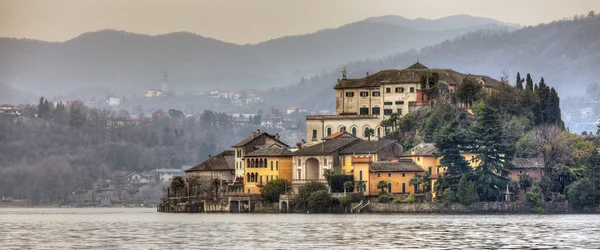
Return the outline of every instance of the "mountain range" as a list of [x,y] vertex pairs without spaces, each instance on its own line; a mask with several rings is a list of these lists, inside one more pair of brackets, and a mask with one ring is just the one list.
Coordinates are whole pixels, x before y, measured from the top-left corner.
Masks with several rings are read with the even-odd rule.
[[255,44],[241,45],[221,41],[186,32],[181,32],[152,36],[112,30],[108,30],[86,33],[65,42],[49,42],[27,39],[0,38],[0,82],[6,85],[0,87],[8,90],[7,86],[37,95],[60,95],[72,98],[83,98],[96,95],[142,95],[148,89],[160,87],[160,80],[164,71],[168,71],[170,84],[176,92],[184,93],[203,92],[210,89],[233,90],[237,89],[282,87],[298,82],[301,77],[308,77],[337,68],[346,63],[369,58],[373,60],[392,54],[433,45],[479,30],[516,30],[518,26],[487,18],[459,15],[434,20],[420,19],[407,19],[396,16],[375,17],[336,28],[322,30],[309,34],[283,37]]

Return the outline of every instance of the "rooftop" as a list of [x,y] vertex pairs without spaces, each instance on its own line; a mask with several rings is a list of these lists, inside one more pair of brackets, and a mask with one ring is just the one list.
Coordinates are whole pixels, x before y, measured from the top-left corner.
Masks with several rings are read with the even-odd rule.
[[327,155],[332,153],[338,150],[344,149],[346,147],[359,142],[363,140],[355,138],[340,138],[338,139],[327,140],[321,143],[310,146],[305,147],[298,150],[293,153],[293,155],[301,156],[304,155]]
[[375,162],[371,163],[371,172],[423,172],[424,170],[419,166],[411,160],[406,159],[402,159],[395,162]]
[[543,158],[515,158],[510,162],[513,164],[513,168],[516,169],[521,169],[534,168],[538,169],[539,168],[543,168],[544,165]]
[[394,140],[379,140],[377,141],[362,141],[355,144],[341,151],[340,154],[374,154],[385,148],[386,148],[398,142]]
[[253,132],[253,134],[234,145],[231,147],[242,147],[255,140],[264,137],[262,136],[266,136],[272,138],[272,139],[277,141],[286,147],[290,147],[277,139],[275,135],[272,135],[265,132],[262,133],[258,132]]
[[356,79],[347,79],[341,80],[335,85],[334,89],[361,88],[378,87],[386,83],[420,83],[422,75],[428,73],[437,73],[439,76],[439,82],[454,86],[459,85],[466,78],[471,78],[477,81],[483,81],[486,87],[494,87],[500,82],[488,76],[475,75],[459,73],[451,69],[431,69],[418,62],[405,69],[401,69],[383,70],[364,78]]
[[432,156],[437,152],[437,148],[434,143],[421,143],[407,151],[402,155],[405,156]]
[[292,152],[284,148],[277,147],[276,145],[272,145],[271,147],[261,148],[254,151],[250,153],[245,155],[245,157],[259,157],[278,156],[291,156]]
[[205,161],[185,171],[186,172],[204,171],[225,170],[235,170],[235,155],[233,150],[226,150],[219,154],[211,157]]

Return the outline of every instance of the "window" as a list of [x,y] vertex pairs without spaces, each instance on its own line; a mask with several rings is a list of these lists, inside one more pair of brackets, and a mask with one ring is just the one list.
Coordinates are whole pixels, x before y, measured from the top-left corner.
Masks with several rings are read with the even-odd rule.
[[297,166],[301,166],[301,161],[302,160],[298,159],[297,164]]
[[391,105],[394,103],[390,102],[384,102],[384,105]]
[[342,126],[339,128],[339,132],[345,132],[346,131],[346,127]]
[[440,171],[440,167],[437,167],[437,172],[439,175]]
[[250,193],[250,189],[248,189],[248,193]]
[[354,96],[354,92],[346,92],[346,97],[353,97]]
[[405,177],[405,173],[402,173],[402,177]]
[[415,92],[414,89],[415,91],[414,87],[410,87],[410,92],[413,93]]
[[270,182],[269,181],[269,176],[265,176],[266,180],[266,183]]
[[359,172],[359,180],[361,181],[363,180],[362,176],[363,178],[363,173],[362,175],[363,171],[361,169]]
[[430,167],[428,168],[429,174],[432,174],[432,167]]
[[261,174],[260,179],[260,184],[261,186],[263,182],[263,178],[261,177],[263,177]]
[[400,116],[402,113],[402,109],[397,109],[397,112]]
[[387,189],[388,187],[388,193],[390,193],[391,195],[392,191],[392,183],[388,182]]
[[404,105],[404,101],[396,101],[395,104],[398,105]]
[[473,155],[471,158],[471,162],[474,163],[475,162],[475,158]]
[[368,97],[368,93],[370,92],[360,92],[360,96],[363,97]]
[[388,177],[391,177],[392,175],[392,173],[390,171],[388,174]]
[[381,174],[379,173],[378,172],[377,177],[381,177]]
[[332,129],[331,128],[327,128],[327,136],[330,136],[332,133]]
[[301,170],[298,170],[297,173],[297,178],[300,179],[301,179]]
[[402,183],[402,193],[405,193],[406,189],[406,183]]
[[312,133],[312,139],[315,140],[316,140],[317,136],[317,130],[313,130]]
[[276,163],[276,170],[279,170],[279,165],[277,160]]
[[373,107],[372,110],[372,114],[375,115],[379,115],[380,113],[380,108],[378,107]]
[[270,164],[271,171],[273,171],[273,161],[271,161]]
[[276,179],[279,179],[278,176],[279,175],[276,175]]
[[373,93],[372,91],[372,96],[380,96],[380,92],[378,91],[374,91]]
[[360,110],[360,115],[368,115],[369,113],[369,108],[367,107],[361,107]]
[[393,112],[392,109],[384,109],[384,115],[392,115]]
[[323,162],[323,163],[326,167],[327,163],[327,159],[324,159]]
[[404,92],[404,88],[400,87],[396,87],[398,88],[395,88],[395,92],[398,93],[403,93]]
[[356,136],[356,129],[357,128],[353,127],[351,133],[352,131],[352,135]]
[[519,170],[519,174],[522,175],[523,174],[523,170]]
[[391,88],[386,88],[386,93],[391,93]]
[[420,157],[417,157],[417,161],[420,161]]
[[381,137],[381,133],[379,132],[381,132],[381,128],[377,128],[377,137]]

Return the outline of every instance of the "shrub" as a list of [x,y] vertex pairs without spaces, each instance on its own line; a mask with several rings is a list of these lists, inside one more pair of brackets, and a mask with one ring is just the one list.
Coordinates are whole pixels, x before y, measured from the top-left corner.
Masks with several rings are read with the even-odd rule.
[[402,197],[398,197],[393,200],[392,202],[393,204],[404,203],[415,203],[416,201],[415,197],[412,195],[411,195],[404,199]]
[[535,213],[541,214],[545,213],[545,210],[541,207],[537,206],[539,207],[534,207],[532,208],[532,212]]
[[587,179],[583,179],[572,184],[568,186],[567,197],[569,203],[574,209],[578,210],[582,210],[586,208],[593,208],[597,207],[600,203],[600,196],[592,184]]
[[443,193],[441,198],[442,202],[446,203],[450,203],[455,201],[454,192],[452,189],[448,188],[446,189],[445,189]]
[[389,203],[391,200],[390,196],[386,194],[384,194],[380,195],[377,199],[377,203]]
[[365,199],[364,194],[359,192],[360,193],[355,193],[351,194],[352,200],[355,203],[357,203]]
[[298,209],[307,208],[307,204],[309,200],[310,195],[315,192],[320,191],[326,191],[327,193],[327,187],[325,184],[317,182],[311,182],[299,188],[298,195],[296,195],[294,199],[294,203],[297,207]]
[[268,182],[265,187],[261,188],[260,192],[261,196],[265,201],[272,202],[278,202],[280,197],[280,195],[285,194],[287,190],[285,189],[290,189],[292,186],[290,182],[286,179],[276,179]]
[[339,199],[340,203],[340,204],[342,207],[342,208],[346,209],[350,208],[352,203],[353,203],[353,200],[351,196],[346,196]]
[[308,199],[308,208],[310,212],[315,213],[323,213],[328,211],[331,205],[332,201],[332,200],[328,192],[324,190],[320,190],[315,192],[311,193]]

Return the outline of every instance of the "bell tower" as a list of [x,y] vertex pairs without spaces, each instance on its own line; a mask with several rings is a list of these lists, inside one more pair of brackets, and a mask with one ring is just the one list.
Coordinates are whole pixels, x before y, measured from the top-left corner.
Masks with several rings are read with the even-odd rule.
[[162,90],[163,94],[168,94],[172,93],[169,91],[171,91],[169,86],[167,73],[165,70],[162,80]]

